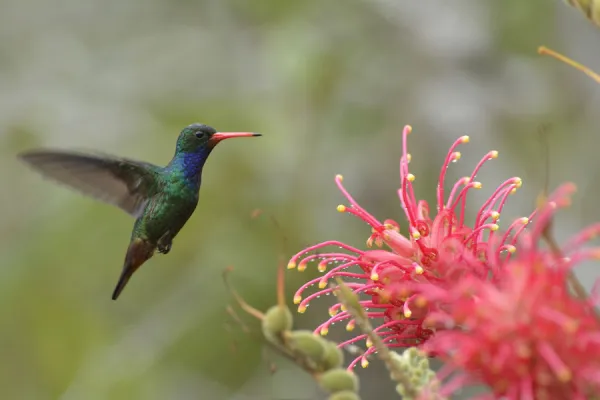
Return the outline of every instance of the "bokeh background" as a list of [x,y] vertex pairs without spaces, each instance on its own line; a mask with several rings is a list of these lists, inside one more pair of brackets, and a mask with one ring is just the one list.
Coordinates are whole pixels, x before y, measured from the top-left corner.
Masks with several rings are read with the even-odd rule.
[[[263,310],[275,301],[275,273],[278,260],[314,242],[334,238],[361,246],[369,234],[363,223],[334,211],[341,199],[332,178],[342,172],[349,191],[379,218],[404,219],[396,195],[402,125],[413,124],[410,143],[418,197],[433,201],[436,177],[448,147],[459,135],[471,135],[471,143],[461,148],[464,157],[448,171],[452,178],[465,176],[489,149],[501,152],[478,176],[485,188],[470,198],[471,212],[501,180],[519,174],[525,186],[513,197],[500,224],[529,213],[547,177],[552,187],[568,179],[580,187],[572,209],[562,213],[555,228],[560,240],[592,220],[598,220],[600,88],[584,75],[552,59],[536,55],[536,47],[545,44],[600,71],[600,30],[562,2],[549,0],[301,0],[179,0],[0,0],[0,397],[4,399],[290,399],[321,399],[323,395],[307,375],[272,355],[265,356],[261,345],[231,321],[224,309],[231,299],[222,282],[222,270],[233,265],[232,282],[249,302]],[[226,141],[217,148],[205,168],[200,207],[176,240],[169,256],[156,255],[133,279],[117,303],[109,298],[120,271],[133,220],[118,209],[90,200],[44,180],[16,160],[18,151],[40,146],[97,150],[164,164],[170,159],[179,129],[197,120],[224,130],[262,131],[263,138]],[[381,398],[394,392],[386,374],[376,363],[361,373],[363,398]],[[326,316],[327,299],[297,318],[298,327],[313,327]],[[288,296],[316,271],[287,273]],[[592,265],[580,271],[587,285],[600,273]],[[537,133],[542,123],[549,128],[543,138]]]

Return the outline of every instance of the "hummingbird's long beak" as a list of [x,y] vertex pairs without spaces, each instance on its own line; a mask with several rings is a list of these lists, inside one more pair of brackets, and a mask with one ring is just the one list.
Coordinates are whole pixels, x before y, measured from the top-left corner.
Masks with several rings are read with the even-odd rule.
[[218,132],[214,134],[213,134],[210,140],[212,142],[216,144],[217,143],[225,139],[231,138],[244,137],[251,137],[262,136],[262,135],[258,133],[248,132]]

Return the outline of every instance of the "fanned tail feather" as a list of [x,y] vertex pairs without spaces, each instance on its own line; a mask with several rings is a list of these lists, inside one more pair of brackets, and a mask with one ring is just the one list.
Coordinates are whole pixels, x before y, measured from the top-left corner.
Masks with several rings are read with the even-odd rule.
[[150,258],[153,256],[156,246],[141,238],[136,238],[131,241],[127,251],[124,264],[123,269],[118,282],[114,290],[112,297],[113,301],[117,299],[127,284],[129,280],[135,271]]

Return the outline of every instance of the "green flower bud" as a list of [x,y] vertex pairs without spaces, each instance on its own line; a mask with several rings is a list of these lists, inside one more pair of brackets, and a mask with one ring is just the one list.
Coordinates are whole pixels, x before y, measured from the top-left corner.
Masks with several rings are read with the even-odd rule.
[[412,372],[412,374],[416,379],[421,380],[423,379],[425,374],[423,370],[419,369],[413,369]]
[[[437,390],[434,384],[437,383],[435,372],[429,369],[429,361],[426,354],[414,347],[405,350],[401,355],[392,351],[391,358],[396,370],[403,376],[402,382],[408,384],[408,388],[401,384],[396,385],[396,391],[406,400],[415,400],[407,395],[415,391],[419,392],[425,388],[432,390]],[[392,380],[398,381],[395,376],[392,375]]]
[[361,400],[359,396],[355,392],[349,391],[340,391],[342,392],[337,392],[329,396],[328,400]]
[[414,347],[409,347],[411,348],[407,349],[403,355],[408,358],[408,360],[411,366],[415,366],[422,356],[418,349]]
[[418,368],[421,370],[425,371],[429,370],[429,360],[426,358],[422,358],[418,363]]
[[430,370],[428,370],[426,375],[428,379],[430,379],[436,377],[436,373],[434,371]]
[[423,384],[419,378],[413,374],[414,375],[410,376],[408,380],[411,387],[415,388],[419,388],[423,386]]
[[327,371],[319,377],[319,382],[323,389],[330,393],[334,393],[344,391],[349,391],[358,392],[358,378],[354,373],[342,368],[338,368]]
[[263,334],[267,339],[272,340],[272,338],[278,337],[282,332],[291,330],[293,323],[293,316],[288,308],[277,305],[270,308],[266,313],[262,321],[262,328]]
[[286,342],[288,349],[297,354],[307,358],[312,363],[314,368],[316,368],[321,365],[326,353],[327,341],[316,335],[312,331],[304,330],[300,330],[296,331],[293,331],[286,335]]
[[326,349],[324,357],[323,364],[324,370],[328,370],[342,366],[344,360],[344,356],[342,350],[338,348],[336,343],[331,341],[326,341]]
[[409,363],[407,362],[406,362],[400,365],[400,371],[404,374],[410,374],[412,371],[412,369]]
[[404,386],[405,385],[399,384],[396,387],[396,392],[400,395],[402,399],[409,400],[410,400],[406,395],[406,390]]

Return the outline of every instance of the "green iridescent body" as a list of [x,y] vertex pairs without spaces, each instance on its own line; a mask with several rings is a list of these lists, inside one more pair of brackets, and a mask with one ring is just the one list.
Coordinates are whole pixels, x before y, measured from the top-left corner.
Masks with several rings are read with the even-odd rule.
[[141,238],[157,244],[164,248],[170,246],[172,240],[182,228],[193,213],[198,203],[200,185],[191,185],[185,181],[185,177],[177,171],[161,171],[157,174],[156,181],[155,195],[150,198],[141,215],[135,222],[132,234],[132,239]]
[[113,293],[113,299],[117,298],[134,272],[157,251],[166,255],[170,250],[173,240],[194,212],[198,203],[203,166],[212,150],[221,140],[232,137],[261,136],[257,134],[248,132],[219,133],[214,128],[201,124],[192,124],[182,130],[179,136],[174,157],[167,166],[161,167],[153,164],[104,155],[98,156],[61,151],[47,150],[37,150],[24,153],[19,156],[43,174],[95,198],[118,206],[136,218],[120,279]]

